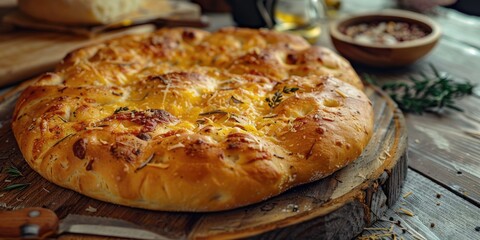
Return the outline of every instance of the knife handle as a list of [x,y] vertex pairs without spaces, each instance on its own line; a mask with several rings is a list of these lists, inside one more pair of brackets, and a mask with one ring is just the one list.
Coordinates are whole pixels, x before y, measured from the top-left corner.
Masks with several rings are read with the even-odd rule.
[[18,239],[22,238],[37,239],[42,239],[57,232],[59,222],[58,218],[54,212],[48,209],[35,207],[33,208],[27,208],[11,211],[4,211],[0,212],[0,239]]

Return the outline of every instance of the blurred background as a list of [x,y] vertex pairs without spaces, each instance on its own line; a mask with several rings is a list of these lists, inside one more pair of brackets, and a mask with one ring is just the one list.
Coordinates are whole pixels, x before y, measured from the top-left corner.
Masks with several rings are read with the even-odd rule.
[[[146,32],[159,27],[173,27],[182,26],[203,28],[210,31],[226,26],[234,26],[256,28],[266,28],[301,35],[311,43],[328,43],[328,24],[339,17],[371,11],[393,8],[407,9],[433,17],[442,24],[456,22],[463,24],[475,25],[478,21],[465,15],[480,15],[480,0],[310,0],[109,0],[92,0],[92,6],[71,7],[63,9],[61,3],[74,3],[74,1],[50,0],[0,0],[0,73],[0,87],[12,85],[53,68],[69,51],[83,46],[126,34]],[[452,38],[468,38],[475,42],[478,37],[462,34],[462,26],[448,28]],[[109,9],[105,13],[91,19],[91,12],[94,7]],[[129,5],[130,10],[120,7],[119,2]],[[453,19],[470,19],[466,20],[450,21]]]

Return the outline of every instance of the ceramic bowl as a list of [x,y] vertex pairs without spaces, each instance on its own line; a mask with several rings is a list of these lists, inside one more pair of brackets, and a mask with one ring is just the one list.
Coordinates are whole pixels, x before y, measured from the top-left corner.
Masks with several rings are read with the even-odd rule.
[[[333,44],[338,52],[350,60],[366,65],[380,67],[389,67],[404,66],[413,63],[431,51],[437,43],[441,35],[440,27],[436,23],[426,16],[408,11],[398,10],[382,10],[384,11],[373,12],[350,16],[338,20],[330,24],[330,34]],[[428,35],[414,40],[400,42],[389,45],[378,43],[368,43],[356,41],[351,37],[345,34],[340,30],[353,25],[357,25],[362,23],[383,22],[390,22],[388,21],[399,22],[404,22],[410,24],[415,24],[424,30]]]

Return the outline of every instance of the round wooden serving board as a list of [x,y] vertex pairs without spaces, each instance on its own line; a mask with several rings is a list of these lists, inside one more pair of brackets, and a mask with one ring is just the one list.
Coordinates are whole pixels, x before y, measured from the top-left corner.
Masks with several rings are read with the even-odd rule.
[[[249,206],[229,211],[210,213],[178,213],[153,211],[131,208],[103,202],[86,197],[48,182],[28,167],[18,149],[7,119],[0,124],[0,167],[17,166],[25,176],[5,184],[6,174],[0,174],[0,189],[12,183],[28,182],[32,184],[26,190],[5,192],[0,199],[0,210],[35,206],[51,208],[62,218],[70,213],[86,215],[105,216],[127,220],[173,239],[185,238],[192,239],[217,239],[250,237],[262,239],[351,239],[381,216],[398,199],[407,171],[407,159],[406,154],[407,140],[405,122],[402,114],[393,101],[377,88],[367,87],[366,92],[373,104],[375,115],[375,128],[373,137],[362,155],[352,164],[322,180],[295,188],[269,200]],[[11,98],[0,102],[0,116],[10,116],[15,101]]]

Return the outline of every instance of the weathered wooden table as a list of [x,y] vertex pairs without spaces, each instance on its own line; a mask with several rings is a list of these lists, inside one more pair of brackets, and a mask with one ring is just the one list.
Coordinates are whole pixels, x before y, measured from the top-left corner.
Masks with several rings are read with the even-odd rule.
[[[467,97],[459,101],[459,105],[465,112],[446,111],[440,115],[429,113],[421,115],[405,114],[408,131],[408,144],[409,164],[408,175],[400,199],[372,227],[364,230],[357,238],[369,237],[383,237],[387,239],[397,238],[412,239],[480,239],[480,90],[477,86],[475,95]],[[381,83],[407,79],[409,75],[423,71],[429,71],[428,64],[432,63],[441,71],[449,73],[459,79],[466,79],[475,84],[480,85],[480,18],[466,15],[450,9],[441,8],[432,18],[440,24],[443,30],[443,35],[438,45],[427,57],[408,67],[393,69],[375,69],[354,65],[359,74],[367,73],[373,76]],[[393,6],[391,1],[351,1],[344,1],[340,15],[350,13],[381,9]],[[210,16],[211,30],[233,24],[229,16],[225,14],[212,15]],[[317,44],[332,47],[327,32],[323,32]],[[9,119],[0,116],[0,125],[9,124]],[[0,158],[7,158],[10,152],[0,152]],[[8,144],[5,139],[0,136],[0,145]],[[0,205],[0,210],[9,206]],[[390,234],[392,226],[395,236]],[[408,230],[403,234],[402,227]],[[397,225],[400,220],[402,228]],[[18,199],[19,203],[25,199]],[[0,194],[0,203],[3,195]]]
[[[480,106],[480,87],[476,87],[476,95],[462,99],[458,104],[465,112],[447,111],[441,115],[431,114],[415,115],[405,114],[408,129],[409,169],[407,180],[403,190],[403,196],[387,213],[384,219],[395,219],[414,229],[426,239],[480,239]],[[429,72],[428,63],[433,64],[442,71],[450,73],[458,79],[466,79],[475,84],[480,85],[480,18],[466,15],[451,9],[439,9],[438,13],[430,16],[442,27],[443,35],[438,45],[427,57],[408,67],[397,69],[382,70],[356,67],[360,74],[365,73],[373,75],[382,82],[404,80],[413,73],[421,71]],[[385,8],[390,7],[391,1],[345,1],[343,12],[358,12]],[[387,221],[379,221],[372,227],[381,228],[389,228],[391,223]],[[410,209],[415,216],[410,216],[400,213],[399,208]],[[367,230],[361,236],[383,232]],[[328,39],[322,38],[320,42],[330,45]]]

